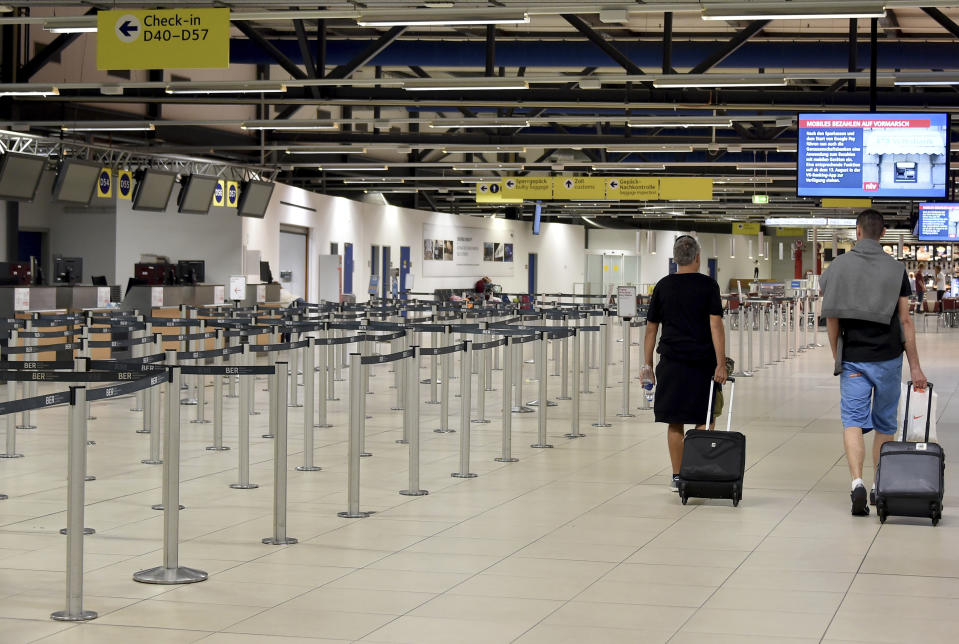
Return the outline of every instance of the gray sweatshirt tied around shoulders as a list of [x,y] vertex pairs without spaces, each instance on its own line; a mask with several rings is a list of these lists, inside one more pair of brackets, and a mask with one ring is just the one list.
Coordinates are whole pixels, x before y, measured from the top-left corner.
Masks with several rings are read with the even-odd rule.
[[828,318],[858,319],[887,325],[896,309],[904,273],[904,265],[883,251],[878,241],[862,238],[851,251],[837,257],[823,274],[820,281],[823,293],[822,316]]

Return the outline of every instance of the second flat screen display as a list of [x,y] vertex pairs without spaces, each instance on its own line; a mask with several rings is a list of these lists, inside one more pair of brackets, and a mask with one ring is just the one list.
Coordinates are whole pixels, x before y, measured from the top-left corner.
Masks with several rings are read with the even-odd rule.
[[798,166],[797,191],[799,196],[838,197],[870,197],[945,198],[948,172],[949,120],[946,113],[800,113],[798,119]]

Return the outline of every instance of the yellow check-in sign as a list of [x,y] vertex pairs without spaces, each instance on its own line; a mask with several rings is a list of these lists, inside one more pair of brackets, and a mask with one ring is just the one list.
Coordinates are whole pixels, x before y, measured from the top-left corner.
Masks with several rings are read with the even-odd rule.
[[100,70],[123,69],[229,68],[230,9],[180,9],[175,10],[112,10],[98,12],[97,49],[97,66]]

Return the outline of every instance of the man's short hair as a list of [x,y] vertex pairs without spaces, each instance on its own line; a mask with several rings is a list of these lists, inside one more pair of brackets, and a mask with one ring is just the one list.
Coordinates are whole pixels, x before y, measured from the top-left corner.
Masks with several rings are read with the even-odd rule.
[[682,235],[675,240],[673,248],[673,260],[680,266],[686,266],[692,264],[696,259],[700,252],[700,248],[696,239],[689,235]]
[[876,240],[880,239],[885,228],[884,220],[882,214],[874,209],[868,209],[861,212],[857,217],[856,224],[860,229],[865,238]]

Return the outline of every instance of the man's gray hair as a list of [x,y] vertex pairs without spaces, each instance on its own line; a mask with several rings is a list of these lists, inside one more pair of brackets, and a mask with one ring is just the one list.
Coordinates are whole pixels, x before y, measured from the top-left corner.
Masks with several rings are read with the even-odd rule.
[[673,260],[680,266],[686,266],[692,264],[696,259],[700,252],[700,247],[696,239],[689,235],[682,235],[675,240],[673,248]]

